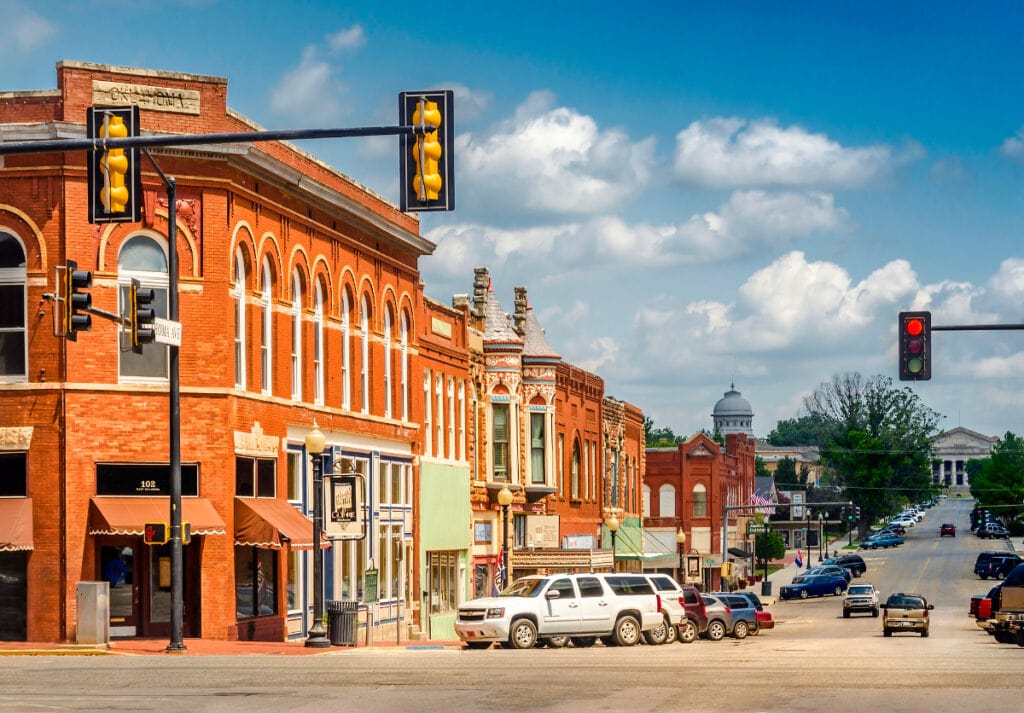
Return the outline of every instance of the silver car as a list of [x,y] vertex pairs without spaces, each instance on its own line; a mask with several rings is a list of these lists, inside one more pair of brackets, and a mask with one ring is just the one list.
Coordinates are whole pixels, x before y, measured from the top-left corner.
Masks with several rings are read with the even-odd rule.
[[734,621],[729,607],[716,597],[708,594],[701,594],[706,608],[708,620],[707,628],[701,636],[712,641],[718,641],[731,634],[734,628]]
[[850,585],[843,600],[843,618],[848,618],[856,611],[870,612],[874,618],[879,616],[879,602],[877,590],[869,583],[856,583]]

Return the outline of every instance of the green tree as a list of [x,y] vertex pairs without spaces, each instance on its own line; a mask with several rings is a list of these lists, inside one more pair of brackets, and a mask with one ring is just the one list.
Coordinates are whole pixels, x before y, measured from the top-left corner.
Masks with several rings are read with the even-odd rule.
[[671,446],[683,439],[675,435],[671,428],[665,427],[656,427],[652,418],[644,416],[645,442],[646,446],[651,447],[658,447]]
[[763,570],[766,579],[768,575],[767,567],[770,560],[780,559],[785,556],[786,549],[784,540],[778,532],[772,531],[755,535],[755,557],[758,564]]
[[775,471],[775,480],[777,485],[781,484],[786,487],[795,486],[803,487],[803,484],[797,479],[796,462],[793,458],[785,457],[778,461]]
[[772,473],[768,470],[762,457],[758,456],[755,456],[755,477],[770,477]]
[[861,518],[857,525],[862,535],[868,524],[910,502],[918,500],[933,492],[931,464],[933,443],[938,433],[939,414],[927,407],[910,388],[896,388],[891,379],[880,374],[866,379],[858,373],[848,373],[823,384],[803,401],[805,410],[822,424],[821,459],[831,478],[844,492],[844,497],[861,508]]
[[971,493],[975,498],[979,507],[988,507],[999,506],[999,514],[1015,518],[1021,513],[1024,500],[1024,440],[1011,432],[1007,432],[1003,438],[996,443],[989,457],[970,461],[966,465],[970,480]]
[[824,425],[816,414],[809,414],[791,419],[784,419],[777,422],[776,426],[766,437],[770,444],[778,446],[821,446]]

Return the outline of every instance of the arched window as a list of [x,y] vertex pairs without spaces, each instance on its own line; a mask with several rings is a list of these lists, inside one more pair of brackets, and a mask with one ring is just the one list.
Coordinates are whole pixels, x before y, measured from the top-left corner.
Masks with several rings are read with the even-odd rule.
[[369,317],[369,308],[365,296],[362,297],[360,306],[361,370],[360,376],[361,394],[361,411],[369,414],[370,404],[370,397],[369,388],[370,378]]
[[10,233],[0,232],[0,382],[19,382],[27,380],[27,291],[26,252],[20,241]]
[[649,485],[645,484],[644,483],[642,491],[642,517],[651,517],[651,490]]
[[392,347],[391,336],[392,322],[390,306],[384,308],[383,338],[384,358],[383,364],[384,390],[384,416],[389,419],[392,415],[392,400],[393,402],[391,372],[392,364],[391,351]]
[[272,293],[272,272],[269,258],[265,257],[262,264],[261,285],[261,382],[262,394],[272,395],[272,322],[273,316]]
[[425,370],[424,375],[423,391],[424,401],[424,421],[423,426],[424,450],[424,455],[428,456],[432,456],[433,452],[432,429],[432,405],[431,392],[432,376],[430,370]]
[[460,379],[458,393],[458,459],[465,462],[466,417],[466,390],[464,381]]
[[401,417],[403,421],[408,421],[409,417],[409,388],[408,379],[409,375],[408,346],[408,338],[409,326],[406,313],[402,312],[400,319],[400,347],[401,351],[400,372],[401,408]]
[[[135,235],[127,240],[121,247],[118,260],[119,311],[124,312],[130,298],[131,279],[137,279],[142,287],[152,288],[154,292],[153,306],[156,317],[167,318],[168,266],[164,243],[146,235]],[[119,376],[132,381],[162,381],[168,378],[167,346],[156,342],[145,345],[141,354],[130,351],[120,351]],[[118,337],[127,341],[129,335],[123,334]],[[242,333],[244,342],[244,325]]]
[[693,497],[693,517],[707,517],[707,491],[703,484],[698,483],[694,486],[692,491]]
[[302,282],[300,274],[298,270],[293,273],[292,282],[292,318],[291,341],[291,400],[298,401],[302,400]]
[[232,295],[234,303],[234,349],[235,371],[235,387],[241,389],[246,387],[245,317],[245,282],[246,274],[244,252],[240,246],[235,253],[234,269],[235,281]]
[[580,470],[581,462],[580,443],[577,438],[573,443],[571,467],[570,472],[570,499],[575,500],[580,500]]
[[435,375],[435,395],[436,399],[435,418],[436,436],[435,443],[438,457],[444,457],[443,447],[444,443],[444,418],[445,414],[443,404],[443,377],[440,373]]
[[508,401],[491,403],[492,419],[492,448],[493,480],[500,482],[509,482],[511,473],[510,454],[510,411]]
[[350,329],[350,306],[348,291],[343,288],[341,307],[341,325],[342,355],[341,371],[342,409],[351,410],[351,365],[350,340],[351,336]]
[[676,492],[674,486],[670,484],[663,484],[659,490],[659,507],[658,516],[670,518],[675,517],[676,513]]
[[456,455],[455,450],[455,381],[453,377],[448,377],[447,393],[448,409],[447,427],[448,435],[448,446],[447,455],[449,459],[455,459]]
[[323,328],[324,296],[322,283],[318,280],[315,285],[314,302],[314,332],[313,353],[314,403],[321,406],[324,401],[324,372],[323,363],[324,359],[323,340]]

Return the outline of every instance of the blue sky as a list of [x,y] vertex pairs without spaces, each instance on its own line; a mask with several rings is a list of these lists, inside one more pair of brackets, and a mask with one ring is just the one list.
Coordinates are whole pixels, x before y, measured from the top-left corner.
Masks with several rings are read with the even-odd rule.
[[[471,291],[474,266],[489,266],[498,298],[511,310],[514,286],[523,285],[552,345],[568,360],[604,376],[608,393],[637,405],[658,424],[685,435],[711,425],[710,410],[732,382],[753,405],[758,436],[799,413],[802,397],[835,374],[850,371],[896,377],[896,315],[903,309],[931,309],[935,325],[1024,322],[1024,99],[1020,90],[1024,39],[1024,5],[1018,2],[958,3],[690,3],[524,2],[511,4],[158,1],[105,0],[37,3],[0,0],[0,91],[54,88],[56,62],[67,59],[228,77],[228,106],[269,129],[396,124],[398,91],[448,87],[456,90],[457,211],[423,216],[421,229],[438,247],[422,264],[427,294],[442,302]],[[943,428],[961,425],[987,434],[1024,433],[1024,333],[1006,332],[936,332],[932,382],[912,385],[925,403],[944,415]],[[396,138],[307,142],[302,146],[384,197],[398,202]]]

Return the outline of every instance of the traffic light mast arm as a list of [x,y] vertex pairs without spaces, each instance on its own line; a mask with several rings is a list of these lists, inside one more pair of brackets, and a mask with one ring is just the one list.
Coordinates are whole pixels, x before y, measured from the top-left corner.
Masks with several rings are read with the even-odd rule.
[[105,149],[144,147],[160,147],[231,143],[332,138],[344,138],[398,135],[423,135],[435,129],[429,125],[414,125],[290,130],[238,132],[178,135],[140,136],[120,138],[71,139],[11,142],[0,142],[0,155],[85,150],[101,151]]

